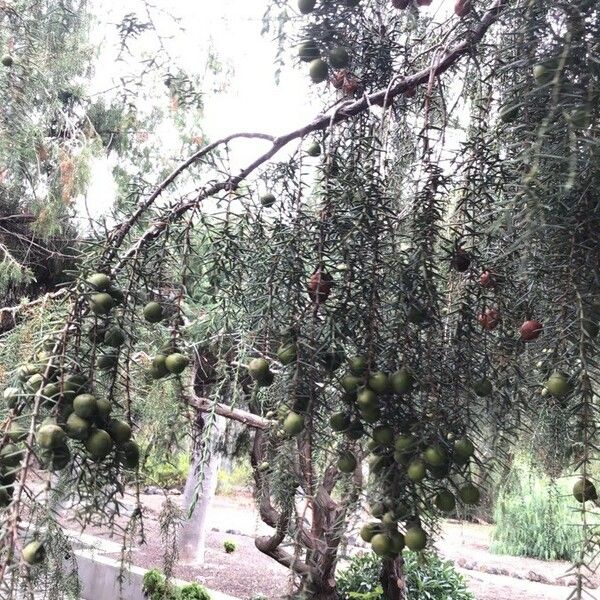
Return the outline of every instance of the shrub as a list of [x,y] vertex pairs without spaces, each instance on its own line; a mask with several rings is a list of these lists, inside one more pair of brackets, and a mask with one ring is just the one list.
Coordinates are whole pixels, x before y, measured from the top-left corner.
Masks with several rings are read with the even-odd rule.
[[[404,553],[407,590],[407,597],[411,600],[473,600],[473,596],[468,590],[463,579],[456,571],[451,562],[441,560],[437,555],[430,553],[423,555],[423,559],[415,553]],[[348,568],[341,571],[337,576],[338,593],[341,600],[384,600],[383,591],[379,581],[379,577],[382,559],[371,553],[357,555],[352,559]]]
[[220,469],[217,476],[217,482],[216,495],[233,495],[241,488],[245,488],[250,486],[252,481],[252,469],[249,460],[236,460],[231,469]]
[[574,514],[571,509],[570,494],[567,483],[554,481],[534,467],[528,458],[520,458],[514,463],[510,474],[497,499],[494,510],[495,528],[492,537],[491,551],[498,554],[506,554],[516,556],[525,556],[547,560],[562,559],[572,561],[576,560],[580,538],[580,531],[574,525]]
[[193,583],[187,584],[179,588],[166,581],[165,576],[159,571],[154,569],[149,571],[144,575],[142,587],[143,594],[150,600],[211,600],[210,595],[204,587],[197,583]]
[[226,553],[233,553],[236,549],[236,545],[233,541],[227,540],[225,541],[224,542],[224,548]]
[[179,591],[179,600],[210,600],[210,596],[207,591],[204,587],[197,583],[192,583],[181,587]]
[[185,484],[190,468],[189,458],[184,452],[177,455],[175,463],[165,462],[157,462],[151,455],[145,464],[145,470],[147,482],[162,488],[170,488],[179,487]]

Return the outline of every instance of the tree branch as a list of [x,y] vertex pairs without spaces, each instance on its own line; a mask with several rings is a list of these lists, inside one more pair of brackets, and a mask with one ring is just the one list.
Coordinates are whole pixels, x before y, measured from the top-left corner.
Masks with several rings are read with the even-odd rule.
[[[403,93],[429,81],[432,76],[438,76],[449,69],[464,55],[471,51],[497,19],[508,0],[494,0],[478,24],[467,34],[463,40],[447,50],[446,54],[432,65],[410,76],[404,77],[396,83],[378,91],[365,95],[359,100],[336,107],[327,113],[319,116],[309,124],[274,139],[262,134],[252,134],[263,139],[272,139],[272,145],[270,149],[255,160],[238,174],[208,187],[192,200],[180,202],[174,206],[165,218],[153,224],[143,232],[134,244],[127,249],[113,267],[111,272],[116,273],[122,269],[125,263],[143,247],[157,237],[168,228],[169,224],[175,221],[187,212],[195,208],[206,199],[224,191],[235,190],[243,180],[259,167],[268,161],[293,140],[300,139],[313,132],[326,129],[332,125],[347,120],[368,110],[373,105],[389,105],[393,99]],[[182,172],[197,159],[191,157],[163,182],[153,196],[157,195]],[[121,243],[124,236],[117,235],[116,239]],[[117,246],[111,252],[111,256],[116,256]],[[151,196],[144,205],[155,199]],[[200,152],[210,151],[208,146]]]
[[272,425],[272,421],[249,412],[220,403],[216,403],[208,398],[203,398],[195,396],[185,396],[185,401],[190,405],[202,412],[210,412],[214,411],[217,414],[226,418],[240,422],[252,428],[257,429],[266,430]]

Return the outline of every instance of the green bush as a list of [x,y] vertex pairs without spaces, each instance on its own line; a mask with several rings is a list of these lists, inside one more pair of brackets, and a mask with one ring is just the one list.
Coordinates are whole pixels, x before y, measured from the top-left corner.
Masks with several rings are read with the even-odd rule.
[[145,596],[150,600],[211,600],[210,596],[205,588],[197,583],[193,583],[187,584],[179,588],[166,581],[165,576],[159,571],[154,569],[149,571],[144,575],[142,589]]
[[240,488],[249,487],[252,481],[252,470],[249,460],[236,460],[231,470],[225,469],[220,469],[218,473],[216,495],[232,495],[239,491]]
[[233,541],[227,540],[225,541],[224,542],[224,548],[226,553],[233,553],[236,549],[236,545]]
[[524,556],[547,560],[562,560],[574,561],[577,557],[580,540],[580,531],[574,524],[575,518],[574,507],[568,483],[554,481],[534,467],[528,458],[519,458],[513,465],[510,475],[501,489],[494,508],[494,517],[495,527],[492,537],[491,552],[516,556]]
[[145,467],[145,474],[147,483],[164,488],[180,487],[185,484],[190,468],[189,456],[184,453],[178,454],[174,463],[156,461],[151,455],[146,462]]
[[[422,556],[408,552],[404,554],[407,591],[407,597],[411,600],[473,600],[473,596],[467,589],[464,580],[456,571],[451,562],[441,560],[437,555],[429,553]],[[337,579],[338,595],[341,600],[384,600],[383,591],[379,581],[382,560],[373,553],[357,554],[351,561],[349,567],[338,573]]]

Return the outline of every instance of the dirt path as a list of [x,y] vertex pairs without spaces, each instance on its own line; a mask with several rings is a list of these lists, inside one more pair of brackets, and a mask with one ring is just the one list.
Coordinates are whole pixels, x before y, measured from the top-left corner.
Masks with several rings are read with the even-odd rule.
[[[254,536],[271,532],[259,518],[252,499],[248,494],[241,493],[233,497],[216,497],[209,518],[210,531],[207,537],[206,563],[202,566],[177,564],[174,575],[185,580],[196,580],[210,588],[247,600],[259,597],[275,600],[282,598],[290,591],[289,571],[263,555],[254,547]],[[444,523],[442,536],[436,544],[439,553],[453,562],[466,579],[477,600],[566,600],[573,590],[574,578],[565,575],[571,565],[560,561],[544,561],[515,557],[492,555],[489,551],[491,527],[450,521]],[[136,548],[132,556],[134,564],[147,568],[162,568],[164,552],[159,532],[158,519],[165,497],[161,495],[143,495],[146,518],[147,544]],[[226,540],[236,543],[236,550],[231,554],[226,553],[223,545]],[[600,591],[592,588],[586,598],[600,600]],[[592,577],[592,583],[595,588],[600,585],[600,578]],[[106,537],[101,531],[91,529],[90,533]],[[179,502],[180,496],[171,496],[172,501]]]

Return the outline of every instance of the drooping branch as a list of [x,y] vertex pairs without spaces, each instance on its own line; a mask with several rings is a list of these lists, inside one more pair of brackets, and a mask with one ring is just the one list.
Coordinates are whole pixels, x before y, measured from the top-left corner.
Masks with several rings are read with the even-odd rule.
[[[428,67],[412,75],[400,79],[384,88],[370,94],[366,94],[359,100],[341,105],[318,117],[306,125],[274,139],[265,134],[251,134],[262,139],[272,140],[272,146],[239,173],[207,187],[196,198],[179,202],[160,220],[149,226],[112,267],[113,274],[119,272],[129,259],[137,254],[140,249],[161,235],[170,225],[189,211],[195,209],[205,200],[221,192],[234,190],[253,172],[272,158],[293,140],[301,139],[313,132],[323,130],[333,125],[350,119],[368,110],[374,105],[384,106],[390,104],[394,98],[438,76],[448,70],[462,57],[472,51],[475,45],[481,41],[490,27],[497,19],[509,0],[494,0],[477,25],[466,35],[462,41],[448,48],[445,54]],[[174,171],[142,206],[149,206],[168,185],[191,164],[196,162],[198,154],[211,151],[211,145],[198,152]],[[119,245],[123,242],[126,232],[114,237],[118,243],[111,252],[111,256],[115,256]],[[244,136],[234,135],[226,139]]]

